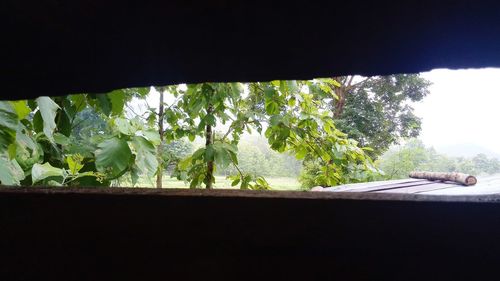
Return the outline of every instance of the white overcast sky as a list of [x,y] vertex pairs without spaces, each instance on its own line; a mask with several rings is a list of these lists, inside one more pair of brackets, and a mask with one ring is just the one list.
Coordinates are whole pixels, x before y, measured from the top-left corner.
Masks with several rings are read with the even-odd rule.
[[479,145],[494,151],[500,154],[500,69],[487,68],[483,69],[474,69],[458,70],[436,69],[421,75],[433,83],[430,88],[430,94],[421,102],[414,105],[417,115],[422,118],[422,131],[420,137],[426,145],[437,146],[443,146],[468,143]]

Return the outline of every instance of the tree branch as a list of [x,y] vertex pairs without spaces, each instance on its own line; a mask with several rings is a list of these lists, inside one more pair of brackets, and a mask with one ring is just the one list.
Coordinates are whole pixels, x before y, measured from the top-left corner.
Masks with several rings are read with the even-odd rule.
[[352,82],[354,77],[354,75],[349,76],[351,77],[346,78],[346,80],[349,79],[347,83],[346,89],[347,88],[351,87]]
[[223,142],[227,137],[233,130],[234,129],[232,123],[228,130],[222,138],[221,141]]
[[362,84],[370,80],[371,79],[373,78],[371,77],[370,77],[363,79],[364,80],[358,82],[354,84],[349,86],[347,90],[353,89],[353,88],[357,87],[357,86]]
[[232,159],[231,157],[231,161],[233,165],[237,170],[240,175],[240,176],[243,181],[243,174],[239,167],[238,168],[238,164],[237,166]]
[[143,116],[145,113],[142,115],[138,114],[134,111],[132,107],[130,107],[127,103],[126,107],[131,110],[132,113],[141,118],[145,120],[148,119]]

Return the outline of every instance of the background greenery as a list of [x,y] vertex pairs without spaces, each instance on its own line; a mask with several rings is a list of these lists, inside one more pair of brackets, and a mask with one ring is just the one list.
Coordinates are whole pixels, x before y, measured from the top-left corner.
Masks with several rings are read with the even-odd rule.
[[[416,75],[398,75],[371,77],[346,76],[304,81],[277,81],[250,83],[208,83],[145,88],[122,89],[103,94],[77,94],[60,97],[41,97],[35,100],[0,101],[0,165],[5,168],[0,171],[0,182],[4,185],[43,185],[105,187],[114,186],[214,188],[269,189],[308,189],[314,186],[334,186],[342,184],[384,179],[404,178],[413,170],[441,171],[446,172],[457,171],[478,175],[499,173],[500,161],[482,154],[469,158],[446,157],[414,138],[420,133],[420,120],[413,112],[412,104],[421,100],[428,94],[429,82]],[[141,101],[147,105],[143,109],[137,106]]]
[[409,173],[416,170],[425,171],[448,172],[459,172],[466,173],[478,176],[485,175],[490,175],[500,173],[500,159],[493,157],[489,157],[484,154],[478,154],[472,157],[452,157],[438,153],[433,147],[426,147],[419,139],[409,139],[404,144],[391,147],[387,152],[382,155],[378,161],[380,168],[386,173],[381,179],[394,179],[407,178]]

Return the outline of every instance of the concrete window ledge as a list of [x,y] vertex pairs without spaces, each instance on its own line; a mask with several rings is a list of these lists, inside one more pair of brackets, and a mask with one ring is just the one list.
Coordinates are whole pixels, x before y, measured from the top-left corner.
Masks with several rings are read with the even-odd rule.
[[25,188],[0,186],[0,196],[9,194],[12,195],[32,194],[45,195],[101,195],[120,196],[124,195],[128,196],[132,195],[139,196],[176,197],[204,197],[209,198],[213,197],[234,198],[252,198],[299,199],[324,199],[355,200],[400,201],[439,202],[460,202],[483,203],[500,203],[500,194],[480,195],[435,195],[413,194],[389,193],[374,193],[332,192],[281,191],[263,191],[241,190],[218,189],[214,190],[198,189],[165,189],[143,188],[66,188],[44,187],[31,187]]

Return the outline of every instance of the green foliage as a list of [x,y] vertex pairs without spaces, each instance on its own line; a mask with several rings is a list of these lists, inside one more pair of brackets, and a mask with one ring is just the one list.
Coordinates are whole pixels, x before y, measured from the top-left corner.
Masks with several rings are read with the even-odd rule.
[[324,184],[321,180],[320,182],[320,177],[322,172],[320,163],[317,162],[319,161],[305,161],[303,165],[303,168],[300,174],[299,179],[299,183],[301,184],[301,188],[307,190],[311,188],[316,186],[320,186]]
[[[367,180],[376,170],[371,160],[357,142],[338,129],[324,96],[336,98],[334,89],[340,85],[335,79],[319,79],[311,81],[277,81],[245,84],[237,83],[209,83],[162,87],[175,100],[162,105],[164,112],[162,116],[149,106],[146,116],[139,115],[127,119],[125,110],[136,99],[145,99],[150,88],[117,90],[106,94],[84,94],[53,98],[41,97],[34,101],[0,102],[0,160],[4,166],[9,167],[0,174],[1,184],[90,185],[109,185],[110,181],[130,174],[133,185],[141,177],[149,178],[169,167],[169,163],[175,163],[174,176],[189,182],[191,188],[211,185],[215,180],[215,173],[226,173],[233,186],[243,189],[266,190],[272,188],[262,176],[270,174],[274,167],[273,163],[281,161],[281,167],[286,166],[287,159],[294,156],[299,160],[294,162],[296,174],[298,161],[320,165],[319,172],[312,174],[313,183],[325,186]],[[242,161],[238,146],[244,133],[255,131],[265,136],[273,153],[252,153],[246,148],[246,160],[251,158],[254,164],[249,165],[247,160]],[[192,145],[186,145],[186,138],[193,142],[197,137],[204,137],[206,144],[192,153]],[[163,118],[165,127],[163,143],[156,126]],[[251,168],[259,164],[263,166],[260,170]],[[215,131],[223,126],[225,132]],[[284,153],[279,158],[277,153]]]
[[271,187],[264,177],[247,174],[242,174],[244,175],[237,175],[229,176],[228,179],[232,181],[231,187],[232,186],[237,186],[239,183],[241,189],[262,190],[269,190],[273,189]]
[[38,164],[33,165],[31,172],[32,179],[32,183],[35,184],[41,182],[45,185],[63,186],[82,178],[89,177],[95,177],[99,181],[103,182],[103,175],[99,173],[93,172],[81,172],[81,169],[85,166],[82,164],[83,158],[81,155],[75,154],[77,155],[69,155],[66,157],[68,165],[68,169],[62,168],[57,168],[50,165],[50,163]]
[[136,167],[141,167],[139,171],[145,173],[155,166],[156,157],[151,148],[159,138],[150,132],[143,134],[146,130],[143,125],[135,120],[124,122],[133,128],[125,133],[119,121],[117,126],[115,120],[121,120],[124,104],[136,96],[144,96],[144,91],[136,89],[114,90],[113,94],[95,95],[82,94],[56,98],[40,97],[34,101],[0,102],[0,164],[7,168],[0,172],[0,183],[7,185],[33,184],[56,185],[109,185],[109,180],[118,177]]

